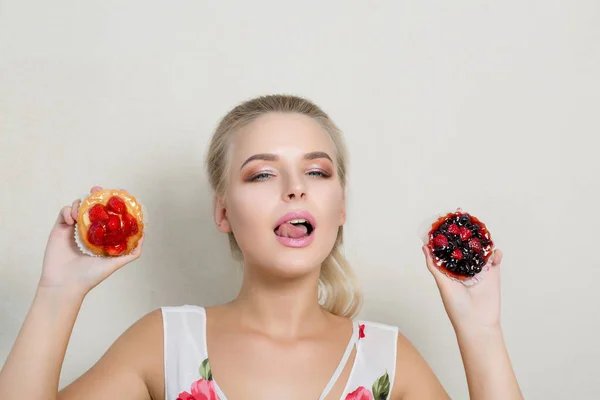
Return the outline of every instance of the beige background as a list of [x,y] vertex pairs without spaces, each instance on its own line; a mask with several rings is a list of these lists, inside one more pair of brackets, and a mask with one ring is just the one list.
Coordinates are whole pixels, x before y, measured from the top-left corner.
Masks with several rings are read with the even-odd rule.
[[347,253],[364,285],[367,300],[360,317],[399,326],[424,355],[454,399],[469,398],[458,348],[435,286],[423,262],[418,233],[419,226],[437,213],[461,206],[484,220],[506,255],[503,270],[503,324],[509,351],[527,399],[600,399],[600,346],[598,233],[600,65],[600,5],[597,1],[419,2],[349,1],[258,2],[156,1],[0,1],[0,361],[4,360],[30,305],[38,279],[46,238],[59,209],[95,184],[128,188],[146,204],[151,219],[143,258],[114,275],[88,295],[76,325],[64,365],[61,386],[69,382],[89,368],[121,332],[142,315],[162,305],[195,304],[208,305],[230,299],[238,289],[239,271],[229,258],[226,237],[218,234],[211,219],[209,194],[202,164],[207,141],[219,118],[234,104],[259,94],[283,92],[306,96],[321,105],[344,130],[351,153]]

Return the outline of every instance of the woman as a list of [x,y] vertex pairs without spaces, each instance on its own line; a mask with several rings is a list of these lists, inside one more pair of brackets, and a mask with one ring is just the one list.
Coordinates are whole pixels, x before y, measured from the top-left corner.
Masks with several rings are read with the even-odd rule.
[[[73,227],[78,211],[78,201],[62,209],[48,241],[43,263],[43,269],[35,299],[0,375],[0,397],[4,400],[28,398],[89,399],[253,399],[442,399],[449,398],[424,360],[395,327],[353,319],[361,303],[352,272],[339,250],[345,219],[345,151],[339,130],[324,112],[308,101],[297,97],[276,95],[258,98],[239,105],[223,118],[213,137],[206,162],[214,194],[214,220],[219,231],[228,234],[233,253],[243,260],[244,276],[240,294],[228,304],[207,308],[192,306],[166,307],[153,311],[132,325],[88,372],[57,394],[60,370],[75,319],[86,294],[115,271],[141,256],[143,239],[131,255],[115,258],[92,258],[81,254],[73,242]],[[458,338],[472,399],[522,399],[504,344],[500,324],[499,250],[494,254],[494,265],[482,283],[469,288],[447,278],[433,266],[430,252],[423,248],[427,265],[433,275]]]

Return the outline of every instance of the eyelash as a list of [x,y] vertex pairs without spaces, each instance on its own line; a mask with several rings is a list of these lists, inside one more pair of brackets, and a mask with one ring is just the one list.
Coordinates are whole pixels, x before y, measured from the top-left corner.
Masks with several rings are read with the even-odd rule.
[[[270,173],[263,172],[255,175],[249,178],[248,181],[251,182],[263,181],[274,175]],[[324,171],[318,170],[312,170],[307,173],[308,175],[319,178],[329,178],[331,175]],[[313,174],[318,174],[316,175],[311,175]]]

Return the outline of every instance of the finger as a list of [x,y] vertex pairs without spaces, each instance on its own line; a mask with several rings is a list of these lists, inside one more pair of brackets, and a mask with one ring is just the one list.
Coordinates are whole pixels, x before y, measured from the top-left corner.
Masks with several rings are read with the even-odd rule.
[[61,210],[57,219],[56,224],[62,224],[73,225],[74,221],[71,215],[71,208],[70,206],[66,206],[61,209]]
[[90,192],[93,193],[99,192],[103,190],[102,187],[99,186],[95,186],[91,188]]
[[434,278],[442,296],[450,290],[453,290],[453,288],[460,287],[464,286],[463,282],[460,282],[450,278],[444,273],[440,269],[437,265],[435,261],[433,256],[432,251],[426,244],[422,249],[425,254],[428,268],[432,274]]
[[75,221],[78,217],[78,209],[80,205],[81,201],[78,199],[73,202],[71,208],[71,216]]
[[496,249],[492,257],[492,266],[496,266],[501,264],[503,256],[502,250]]
[[142,234],[142,236],[139,241],[136,247],[132,252],[131,255],[137,258],[140,256],[141,256],[145,234]]
[[503,255],[501,251],[495,250],[493,255],[491,257],[491,262],[488,261],[488,267],[485,268],[485,276],[482,281],[489,287],[489,285],[495,285],[499,284],[500,280],[501,270],[501,262]]
[[435,264],[431,251],[431,250],[427,245],[423,245],[422,249],[425,255],[427,267],[434,277],[437,283],[439,284],[445,276],[443,274]]
[[429,247],[426,245],[425,244],[422,248],[423,252],[425,256],[427,266],[431,271],[433,268],[433,261]]

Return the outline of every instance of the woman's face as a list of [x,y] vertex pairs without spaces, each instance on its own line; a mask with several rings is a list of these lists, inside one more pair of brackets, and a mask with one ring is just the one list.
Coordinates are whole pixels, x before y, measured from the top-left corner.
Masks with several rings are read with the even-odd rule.
[[220,231],[233,233],[242,251],[246,268],[258,268],[268,273],[282,277],[294,277],[316,271],[334,247],[339,227],[345,223],[345,201],[344,192],[337,173],[336,151],[333,142],[327,132],[313,119],[304,115],[287,113],[271,113],[262,116],[235,134],[230,149],[230,164],[228,174],[228,187],[224,202],[219,199],[215,204],[215,220]]

